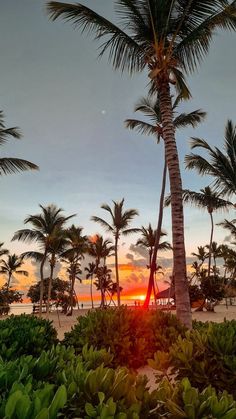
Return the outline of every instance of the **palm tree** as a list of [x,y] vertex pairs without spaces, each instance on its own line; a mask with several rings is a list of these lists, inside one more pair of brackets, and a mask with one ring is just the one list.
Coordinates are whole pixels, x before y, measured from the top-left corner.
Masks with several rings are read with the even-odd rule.
[[8,275],[7,286],[6,284],[7,293],[9,289],[12,276],[14,273],[18,275],[28,276],[28,272],[20,269],[24,262],[22,256],[18,256],[15,254],[11,254],[13,255],[8,255],[7,261],[6,261],[2,259],[0,261],[1,265],[0,266],[0,274],[4,274]]
[[0,243],[0,257],[7,255],[8,255],[9,251],[6,249],[5,249],[1,247],[5,244],[3,243],[4,242]]
[[[217,192],[212,190],[212,189],[209,185],[198,192],[187,190],[183,190],[183,202],[185,203],[194,205],[199,208],[207,211],[210,217],[211,225],[210,239],[208,247],[209,251],[208,256],[208,277],[210,277],[211,267],[212,245],[213,241],[214,227],[213,212],[227,210],[231,207],[233,207],[232,203],[221,198],[221,194]],[[165,202],[168,205],[170,201],[170,197],[168,197]]]
[[206,140],[196,138],[192,138],[191,145],[191,149],[199,148],[207,153],[206,157],[192,153],[185,156],[186,169],[195,169],[201,175],[209,175],[213,177],[213,186],[224,195],[228,196],[236,194],[236,126],[229,120],[226,125],[223,151],[216,147],[211,147]]
[[93,295],[92,288],[93,282],[93,278],[96,273],[96,264],[92,262],[90,262],[86,268],[85,266],[85,271],[87,272],[86,277],[86,279],[90,279],[91,280],[90,285],[90,292],[92,308],[94,308]]
[[92,216],[91,219],[96,222],[97,222],[108,231],[112,233],[114,237],[115,241],[115,266],[116,272],[117,294],[118,305],[120,308],[120,285],[119,281],[118,258],[118,244],[121,234],[125,235],[125,236],[140,231],[136,228],[128,228],[130,223],[135,216],[138,215],[138,211],[134,209],[124,210],[123,208],[124,202],[124,198],[120,202],[113,201],[113,210],[109,205],[105,204],[102,205],[101,208],[108,212],[111,217],[111,224],[101,218],[96,216]]
[[172,224],[174,263],[175,288],[177,316],[187,327],[191,327],[191,313],[186,270],[186,263],[184,237],[184,222],[182,200],[182,186],[178,155],[175,139],[175,130],[173,122],[171,86],[173,86],[186,97],[191,96],[185,82],[184,74],[192,73],[209,51],[211,41],[217,29],[236,29],[236,9],[235,0],[194,0],[135,0],[116,0],[117,17],[122,27],[116,25],[82,4],[71,4],[54,1],[49,1],[47,8],[49,16],[53,20],[60,18],[71,23],[77,28],[81,28],[82,32],[94,33],[94,39],[101,42],[100,57],[108,51],[108,58],[115,69],[127,70],[131,75],[146,69],[152,85],[152,90],[157,92],[159,99],[167,164],[169,172],[172,201]]
[[106,304],[106,293],[107,291],[108,293],[111,288],[113,283],[111,277],[111,273],[112,273],[111,269],[108,269],[106,265],[99,267],[98,268],[96,272],[97,279],[94,283],[97,289],[101,291],[101,306],[103,309]]
[[[161,121],[161,114],[159,100],[150,96],[142,99],[135,105],[135,112],[140,111],[148,118],[148,121],[133,119],[127,119],[125,122],[127,128],[133,129],[140,133],[148,135],[154,135],[158,144],[163,136],[163,129]],[[162,179],[162,184],[159,207],[159,212],[156,233],[156,237],[153,248],[153,264],[150,260],[150,274],[146,297],[144,304],[144,308],[149,306],[152,289],[154,290],[154,279],[156,262],[158,249],[161,236],[161,232],[163,216],[167,171],[167,162],[165,157]],[[189,126],[196,127],[198,123],[202,122],[206,115],[206,113],[199,109],[189,113],[182,113],[178,114],[178,107],[183,98],[180,93],[173,102],[172,109],[174,117],[174,121],[173,121],[175,129],[184,128]]]
[[95,258],[95,266],[96,264],[95,271],[99,266],[102,259],[105,266],[106,261],[106,257],[113,256],[115,248],[110,239],[104,239],[102,235],[96,234],[95,236],[91,237],[90,236],[88,247],[88,254],[93,257]]
[[[6,158],[0,158],[0,175],[12,174],[13,173],[30,170],[38,170],[38,166],[26,160],[15,158],[4,157]],[[10,137],[17,139],[21,139],[22,135],[18,127],[6,128],[4,121],[4,116],[3,111],[0,111],[0,146],[4,145],[8,141]]]
[[[148,267],[150,270],[152,259],[153,251],[155,243],[156,234],[156,230],[153,229],[150,223],[149,224],[147,228],[143,226],[141,227],[140,231],[142,235],[142,237],[137,240],[136,245],[137,246],[141,246],[148,249],[149,257],[149,263]],[[161,242],[163,243],[159,243],[158,249],[166,251],[167,250],[171,250],[172,248],[169,242],[165,241]],[[163,237],[167,235],[168,234],[163,231],[161,231],[161,237]]]
[[71,283],[70,299],[71,305],[70,315],[74,314],[73,313],[74,289],[75,284],[75,280],[78,279],[81,283],[81,278],[78,276],[82,273],[80,268],[81,264],[80,263],[82,258],[84,258],[84,254],[88,251],[88,240],[87,236],[82,235],[83,228],[73,225],[65,231],[65,238],[67,242],[67,247],[65,251],[61,255],[67,263],[69,263],[68,271]]
[[51,204],[45,207],[41,205],[40,206],[42,213],[33,215],[29,215],[24,221],[25,225],[29,223],[32,225],[32,229],[26,229],[18,230],[13,236],[12,240],[18,240],[23,241],[28,243],[37,242],[39,245],[41,252],[25,252],[23,257],[31,257],[40,263],[40,303],[39,314],[41,317],[42,313],[43,293],[44,267],[45,263],[50,252],[50,246],[52,241],[54,237],[55,230],[62,228],[65,224],[73,215],[66,217],[62,214],[62,209],[53,204]]

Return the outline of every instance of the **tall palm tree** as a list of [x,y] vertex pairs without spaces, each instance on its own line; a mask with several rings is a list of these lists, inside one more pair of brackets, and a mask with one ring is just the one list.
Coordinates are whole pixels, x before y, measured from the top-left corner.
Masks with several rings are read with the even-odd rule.
[[2,248],[4,244],[3,242],[1,243],[0,244],[0,257],[7,255],[8,255],[9,251],[6,249]]
[[83,228],[72,225],[71,227],[65,230],[65,238],[67,243],[67,247],[61,255],[67,262],[69,264],[68,271],[71,283],[70,298],[71,305],[70,314],[71,315],[73,314],[74,288],[75,284],[75,280],[78,279],[81,283],[81,278],[78,276],[82,273],[81,270],[81,259],[84,258],[84,254],[88,251],[88,240],[87,236],[82,235]]
[[16,240],[23,241],[27,243],[35,242],[39,244],[40,252],[25,252],[24,256],[33,258],[40,263],[40,301],[39,314],[41,317],[42,313],[43,293],[44,269],[45,263],[50,252],[50,246],[52,241],[54,237],[54,233],[58,228],[62,228],[65,224],[73,215],[66,217],[62,214],[63,210],[55,205],[51,204],[45,207],[40,205],[42,212],[38,214],[33,215],[29,215],[24,221],[25,224],[31,224],[32,228],[18,230],[13,236],[12,240]]
[[[13,173],[30,170],[38,170],[38,166],[28,161],[23,159],[5,157],[0,159],[0,175],[12,174]],[[4,145],[11,137],[15,139],[21,139],[22,135],[18,127],[6,128],[4,121],[4,115],[3,111],[0,111],[0,146]]]
[[82,32],[94,33],[94,39],[101,42],[100,57],[108,51],[108,58],[115,69],[126,70],[131,74],[147,69],[153,90],[157,91],[159,97],[166,158],[169,172],[172,201],[172,230],[173,238],[175,289],[177,316],[186,326],[191,327],[191,314],[186,271],[186,263],[184,237],[184,222],[182,200],[182,186],[178,155],[175,139],[175,130],[173,122],[171,86],[173,86],[187,98],[191,95],[186,85],[184,75],[193,72],[209,51],[211,41],[217,29],[236,29],[236,9],[235,0],[135,0],[115,0],[118,20],[123,27],[118,26],[84,5],[63,3],[49,0],[47,8],[49,16],[53,20],[60,18],[73,24],[75,28],[81,28]]
[[9,289],[12,276],[14,273],[18,275],[28,276],[28,272],[19,268],[24,264],[22,256],[18,256],[15,254],[11,254],[13,255],[8,255],[7,261],[6,261],[2,259],[0,261],[1,265],[0,266],[0,274],[5,274],[8,276],[6,288],[8,292]]
[[125,236],[140,231],[136,228],[128,228],[130,224],[134,217],[138,215],[138,211],[134,209],[123,210],[124,198],[120,201],[113,201],[113,208],[106,204],[104,204],[100,207],[109,213],[111,217],[111,224],[101,218],[96,216],[92,216],[91,219],[96,222],[97,222],[108,231],[112,233],[114,237],[115,241],[115,266],[116,272],[117,294],[118,305],[120,308],[120,285],[119,281],[118,258],[118,244],[121,234],[125,235]]
[[[163,128],[161,120],[161,113],[159,100],[150,96],[146,98],[142,98],[135,106],[135,112],[140,111],[149,119],[147,121],[134,119],[127,119],[125,122],[127,128],[131,129],[143,134],[149,135],[153,135],[159,144],[161,138],[163,138]],[[150,262],[150,271],[149,280],[144,307],[148,307],[149,306],[152,289],[154,290],[154,277],[156,269],[156,262],[158,249],[161,236],[161,232],[163,216],[167,171],[167,162],[165,156],[162,179],[162,185],[160,197],[159,210],[156,234],[153,250],[153,263]],[[180,103],[183,99],[183,97],[180,93],[173,102],[172,109],[174,118],[173,122],[175,129],[184,128],[190,126],[194,128],[205,118],[206,113],[199,109],[189,113],[178,113],[178,108]]]
[[93,293],[92,288],[94,275],[96,274],[96,264],[94,262],[90,262],[86,268],[85,266],[85,271],[87,272],[86,277],[86,279],[90,279],[90,292],[92,308],[94,308],[93,295]]
[[[187,204],[191,204],[199,208],[207,211],[210,217],[211,225],[210,238],[208,247],[209,251],[208,256],[208,277],[210,277],[211,267],[212,245],[213,241],[214,227],[213,212],[228,210],[228,209],[233,207],[232,203],[221,198],[221,194],[215,191],[209,186],[207,186],[198,192],[192,191],[187,189],[183,190],[183,202]],[[170,200],[170,196],[166,200],[166,204],[169,204]]]
[[[149,257],[149,261],[148,268],[150,269],[151,265],[153,252],[155,243],[156,234],[156,230],[153,229],[150,223],[149,223],[148,227],[146,227],[142,226],[140,230],[142,237],[137,240],[136,245],[137,246],[141,246],[148,249]],[[158,249],[161,250],[171,250],[172,248],[169,242],[165,241],[159,243]],[[167,235],[168,234],[163,231],[161,231],[161,237],[163,237]]]
[[218,147],[211,147],[206,140],[196,138],[192,138],[191,145],[191,149],[195,149],[197,148],[201,149],[206,153],[206,157],[202,157],[201,155],[192,153],[185,156],[186,169],[195,169],[201,175],[209,175],[213,177],[213,186],[224,195],[228,196],[236,194],[236,127],[230,120],[226,123],[224,144],[222,152]]

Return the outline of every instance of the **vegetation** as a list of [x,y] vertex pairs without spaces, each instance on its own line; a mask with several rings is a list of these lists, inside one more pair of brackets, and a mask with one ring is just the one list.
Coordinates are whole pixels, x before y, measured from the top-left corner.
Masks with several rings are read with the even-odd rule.
[[17,316],[11,316],[5,320],[0,321],[0,356],[4,359],[14,359],[24,354],[36,356],[40,355],[42,351],[48,349],[57,342],[57,335],[56,331],[52,326],[52,322],[28,315],[21,315]]
[[180,324],[175,317],[158,311],[148,312],[141,310],[131,310],[122,306],[119,310],[110,308],[103,310],[97,310],[93,312],[89,312],[86,316],[79,317],[78,322],[69,333],[66,333],[63,343],[67,345],[71,345],[76,349],[76,353],[80,353],[85,344],[91,345],[97,348],[103,348],[108,350],[114,355],[113,362],[113,366],[128,366],[132,368],[137,368],[147,363],[147,359],[153,356],[155,350],[167,350],[170,346],[177,338],[179,334],[183,334],[185,329]]
[[22,294],[15,290],[10,288],[5,284],[0,290],[0,315],[4,315],[9,313],[11,303],[21,303],[22,301]]

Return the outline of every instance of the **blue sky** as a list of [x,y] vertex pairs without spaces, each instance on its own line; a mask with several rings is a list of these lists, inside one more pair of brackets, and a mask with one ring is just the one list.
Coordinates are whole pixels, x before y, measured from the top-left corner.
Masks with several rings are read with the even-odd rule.
[[[88,35],[82,36],[69,25],[60,21],[53,23],[47,19],[44,0],[4,0],[1,5],[0,26],[1,75],[0,84],[1,109],[5,112],[7,126],[20,126],[25,138],[19,142],[13,140],[1,150],[2,155],[22,157],[32,161],[40,166],[40,172],[1,177],[1,195],[0,216],[1,234],[0,241],[4,241],[13,251],[21,252],[27,248],[17,243],[9,243],[14,231],[23,227],[25,215],[38,212],[38,203],[45,205],[52,202],[64,208],[67,214],[78,213],[75,222],[84,227],[84,233],[91,234],[103,231],[89,219],[91,215],[104,215],[99,208],[102,203],[125,198],[126,206],[139,209],[140,215],[133,224],[138,226],[156,222],[163,162],[163,148],[156,145],[154,139],[140,136],[125,130],[123,120],[133,116],[134,103],[146,92],[147,74],[139,74],[131,78],[127,75],[114,72],[105,59],[97,60],[97,46]],[[235,120],[235,48],[236,34],[225,33],[215,36],[210,53],[196,74],[189,79],[193,100],[185,105],[186,111],[201,108],[208,112],[208,119],[198,129],[181,131],[177,136],[184,187],[197,190],[208,183],[207,179],[203,179],[194,173],[185,172],[183,162],[184,155],[189,152],[188,140],[191,135],[206,138],[210,144],[221,146],[227,117]],[[185,208],[186,230],[186,247],[188,256],[198,245],[207,243],[209,235],[209,217],[198,210]],[[104,0],[89,0],[82,2],[110,18],[114,19],[113,2]],[[168,209],[165,214],[164,225],[170,236],[170,214]],[[218,226],[215,238],[219,241],[224,239],[225,233]],[[124,248],[128,252],[130,243],[136,241],[133,236]],[[223,219],[220,214],[216,220]]]

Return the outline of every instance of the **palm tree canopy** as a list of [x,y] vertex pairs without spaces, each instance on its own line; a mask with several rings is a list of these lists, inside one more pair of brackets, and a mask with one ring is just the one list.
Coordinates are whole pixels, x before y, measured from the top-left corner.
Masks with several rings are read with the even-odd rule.
[[[135,112],[139,111],[143,113],[150,121],[148,122],[142,120],[132,119],[126,119],[125,124],[126,128],[135,129],[139,133],[149,135],[153,135],[157,138],[157,142],[159,142],[162,135],[161,113],[158,99],[153,99],[150,95],[146,98],[144,97],[139,100],[135,107]],[[200,122],[202,122],[206,116],[206,112],[199,109],[189,113],[182,113],[178,114],[177,110],[179,102],[183,99],[182,95],[178,95],[172,105],[174,120],[173,122],[176,129],[181,128],[185,128],[191,125],[194,129]]]
[[234,219],[231,221],[229,221],[225,219],[223,222],[216,224],[220,226],[221,226],[225,229],[229,230],[230,234],[232,235],[235,240],[236,238],[236,219]]
[[192,252],[191,254],[199,259],[202,263],[207,259],[208,255],[208,254],[205,250],[205,246],[198,246],[197,249],[198,249],[198,253]]
[[[201,209],[207,209],[210,214],[214,211],[227,210],[231,207],[232,208],[235,206],[229,201],[225,200],[221,198],[221,194],[213,190],[208,186],[200,190],[200,192],[191,191],[187,189],[183,190],[183,203],[191,204]],[[165,200],[165,205],[167,206],[170,204],[171,198],[169,195]]]
[[[219,0],[115,0],[115,6],[120,27],[116,25],[87,7],[79,3],[71,4],[54,1],[49,1],[47,5],[48,14],[53,21],[60,18],[73,24],[74,28],[80,28],[82,32],[93,33],[96,40],[101,41],[100,50],[100,56],[108,51],[108,58],[115,69],[126,70],[131,74],[137,71],[141,71],[147,66],[150,72],[148,76],[152,79],[159,77],[169,77],[179,90],[184,83],[183,71],[192,72],[207,53],[209,49],[210,42],[217,29],[236,30],[236,1]],[[186,86],[186,95],[189,96],[189,92]]]
[[229,195],[236,193],[236,126],[229,120],[226,125],[225,132],[225,138],[222,152],[218,147],[211,147],[205,140],[197,138],[192,138],[191,145],[191,149],[199,148],[206,152],[207,156],[206,158],[200,155],[192,153],[185,157],[186,168],[197,170],[200,175],[211,175],[214,179],[213,184],[222,194]]
[[30,243],[34,241],[39,243],[39,244],[42,249],[49,248],[50,242],[54,235],[57,228],[62,228],[66,222],[74,216],[73,215],[66,217],[62,214],[63,210],[55,205],[51,204],[45,207],[41,205],[40,206],[42,213],[34,215],[29,215],[24,221],[25,224],[31,224],[33,229],[26,229],[18,230],[13,236],[12,240],[19,240],[24,241]]
[[62,252],[62,257],[71,259],[71,260],[79,257],[83,257],[84,253],[88,251],[88,237],[82,235],[83,228],[81,227],[76,227],[73,223],[73,225],[66,229],[64,233],[66,244],[66,249]]
[[[136,245],[139,246],[145,247],[149,249],[154,247],[155,243],[156,234],[156,230],[153,229],[150,223],[149,224],[147,228],[143,226],[141,227],[140,231],[142,235],[142,237],[137,240]],[[171,246],[169,242],[165,241],[159,244],[159,250],[171,250]],[[163,231],[161,231],[161,237],[168,235]]]
[[28,276],[28,272],[24,270],[20,270],[20,269],[24,262],[22,256],[18,256],[15,254],[11,254],[13,255],[8,255],[7,261],[3,260],[1,260],[0,271],[1,274],[7,273],[11,275],[14,273],[21,275]]
[[6,249],[2,248],[4,244],[3,242],[1,243],[0,244],[0,257],[1,257],[8,254],[10,252]]
[[[38,166],[28,161],[23,159],[13,158],[8,158],[0,158],[0,175],[10,174],[22,171],[31,170],[38,170]],[[6,128],[4,121],[4,115],[3,111],[0,111],[0,146],[4,145],[11,137],[15,139],[20,139],[22,136],[20,131],[18,127]]]
[[92,216],[91,219],[96,222],[97,222],[108,231],[113,233],[114,235],[118,235],[121,233],[125,235],[131,234],[140,231],[136,228],[128,228],[129,225],[133,218],[138,215],[138,211],[136,209],[132,209],[124,210],[123,208],[124,202],[124,198],[120,201],[113,201],[113,210],[109,205],[105,204],[102,205],[101,208],[108,212],[111,217],[111,224],[101,218],[96,216]]
[[[113,245],[111,240],[109,239],[104,239],[102,235],[96,234],[95,236],[90,238],[89,240],[89,244],[88,251],[89,255],[95,258],[98,264],[100,260],[110,256],[114,256],[114,245]],[[92,267],[93,263],[90,263],[89,266]]]
[[87,272],[86,277],[86,279],[92,278],[93,276],[96,272],[96,264],[94,262],[90,262],[86,268],[85,266],[85,271]]

